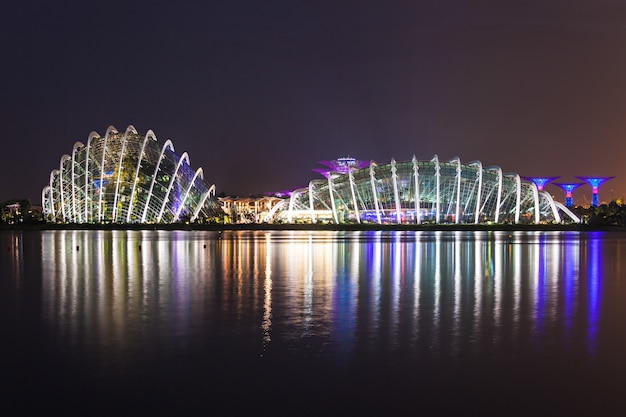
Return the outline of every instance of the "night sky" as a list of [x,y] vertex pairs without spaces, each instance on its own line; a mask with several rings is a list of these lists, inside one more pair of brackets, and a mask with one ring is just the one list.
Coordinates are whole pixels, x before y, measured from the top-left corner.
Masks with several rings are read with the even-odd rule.
[[[436,153],[442,161],[458,156],[464,162],[478,160],[524,176],[562,176],[558,181],[576,181],[575,176],[617,176],[601,188],[600,201],[626,196],[626,8],[624,0],[426,1],[178,1],[45,1],[13,0],[2,2],[2,103],[3,147],[0,168],[0,201],[25,197],[40,205],[41,191],[63,154],[70,154],[76,140],[85,143],[91,130],[103,135],[110,124],[122,131],[131,124],[142,134],[152,128],[160,142],[171,139],[178,154],[188,151],[193,169],[202,167],[208,184],[216,184],[217,192],[241,196],[299,188],[320,175],[312,171],[318,161],[347,156],[384,163],[390,160],[429,159]],[[582,186],[575,192],[575,204],[590,204],[591,188]],[[563,202],[562,190],[550,185],[547,189]]]

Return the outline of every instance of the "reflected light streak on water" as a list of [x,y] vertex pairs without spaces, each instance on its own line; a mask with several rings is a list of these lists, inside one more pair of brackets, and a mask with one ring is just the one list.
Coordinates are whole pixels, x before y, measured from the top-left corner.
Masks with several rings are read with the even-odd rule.
[[565,269],[564,265],[560,265],[559,260],[563,260],[564,256],[562,248],[558,241],[553,241],[551,245],[551,270],[550,274],[551,278],[551,285],[552,291],[551,295],[554,299],[553,306],[551,314],[552,320],[555,324],[559,314],[562,309],[563,297],[559,296],[564,292],[563,283],[564,285],[564,274],[561,268]]
[[[373,343],[371,344],[374,345],[381,326],[381,322],[380,318],[381,312],[381,303],[382,257],[382,232],[376,232],[377,236],[372,243],[373,258],[371,263],[365,264],[366,274],[371,282],[368,286],[368,290],[369,300],[366,301],[369,306],[367,310],[368,312],[367,316],[368,318],[366,326],[369,330],[368,337]],[[371,265],[371,270],[367,270]]]
[[534,344],[537,344],[541,342],[540,337],[544,323],[543,309],[545,301],[544,294],[545,290],[543,284],[545,277],[544,278],[545,259],[542,252],[543,247],[540,243],[535,241],[531,245],[533,251],[531,260],[532,276],[532,293],[533,297],[532,304],[534,310],[533,314],[534,314],[533,326]]
[[564,330],[566,338],[570,339],[573,328],[574,320],[573,315],[576,307],[577,291],[577,278],[579,271],[579,259],[578,254],[580,251],[579,242],[576,240],[570,244],[562,248],[564,262],[563,281],[561,287],[564,293],[563,300]]
[[494,325],[496,329],[495,338],[498,342],[501,334],[498,330],[502,325],[502,313],[503,305],[502,307],[503,289],[503,273],[504,251],[506,248],[501,238],[501,234],[496,234],[494,241],[494,257],[493,261],[494,267],[493,275],[494,281],[494,310],[493,308]]
[[271,246],[271,242],[269,234],[266,234],[265,239],[266,248],[265,255],[264,287],[263,319],[261,326],[263,334],[263,352],[267,349],[268,345],[271,341],[272,307],[272,285]]
[[482,324],[483,294],[483,278],[484,278],[483,274],[484,270],[481,253],[482,247],[480,239],[476,239],[474,243],[474,277],[473,275],[474,283],[474,310],[473,308],[474,315],[473,319],[474,323],[472,338],[475,349],[479,348],[481,341],[482,333],[481,328]]
[[389,295],[390,303],[389,314],[390,318],[388,326],[390,331],[387,337],[389,346],[394,346],[398,343],[399,317],[400,312],[399,307],[403,276],[402,273],[404,248],[404,243],[402,240],[402,234],[396,234],[393,238],[393,244],[390,246],[388,263],[391,270],[390,273],[384,275],[389,275]]
[[455,232],[454,249],[454,293],[453,342],[453,350],[454,354],[458,353],[460,347],[461,329],[461,305],[462,271],[461,252],[462,236],[462,232]]
[[[495,343],[508,331],[513,339],[522,337],[524,310],[533,310],[532,333],[535,341],[544,340],[548,330],[563,324],[563,335],[570,339],[577,306],[579,243],[575,241],[563,246],[554,237],[533,239],[526,243],[504,235],[487,236],[471,239],[457,232],[444,238],[440,231],[432,235],[406,234],[363,236],[346,242],[330,239],[321,244],[313,234],[285,241],[271,233],[244,239],[233,235],[206,245],[186,238],[172,241],[172,236],[158,232],[156,239],[145,232],[98,232],[88,235],[83,232],[43,233],[41,245],[47,249],[42,259],[45,312],[54,325],[75,344],[83,331],[104,345],[126,349],[127,331],[141,326],[141,318],[157,319],[179,337],[189,337],[196,318],[194,299],[202,299],[205,286],[214,279],[200,273],[213,271],[223,277],[223,313],[242,318],[262,304],[261,331],[264,350],[270,342],[276,310],[274,292],[279,291],[280,314],[290,325],[289,337],[316,337],[328,330],[334,332],[333,340],[346,353],[356,341],[355,331],[367,332],[370,342],[383,335],[389,350],[404,343],[403,328],[415,343],[425,328],[431,349],[458,351],[471,323],[471,341],[478,349],[488,336]],[[590,352],[597,335],[600,306],[601,276],[598,239],[591,239],[583,252],[586,261],[588,336]],[[464,288],[473,281],[473,295],[464,296]],[[221,265],[215,272],[209,265],[216,261]],[[474,273],[469,276],[465,266],[472,264]],[[523,297],[524,287],[529,284],[529,297]],[[470,321],[467,316],[468,307],[473,313]],[[431,314],[422,314],[429,305]],[[323,323],[334,324],[327,329]]]
[[313,251],[314,247],[311,243],[312,236],[307,237],[307,243],[303,248],[302,258],[303,290],[303,322],[304,334],[309,334],[313,331],[314,319],[314,263],[315,257]]
[[598,326],[600,299],[600,292],[602,268],[600,261],[600,243],[595,234],[592,234],[588,247],[589,252],[587,257],[588,269],[588,290],[588,331],[587,335],[588,345],[588,350],[594,354],[596,350],[596,345]]
[[420,238],[421,234],[418,233],[416,239],[414,246],[414,250],[412,253],[414,261],[413,268],[413,278],[414,282],[413,289],[413,296],[414,302],[412,308],[412,313],[413,319],[412,323],[411,340],[410,346],[414,349],[417,344],[419,339],[420,315],[420,301],[421,291],[420,289],[422,284],[420,278],[422,275],[422,260],[423,246],[422,241]]
[[[0,258],[3,277],[2,307],[9,318],[19,318],[24,306],[17,310],[24,288],[41,285],[35,312],[45,335],[39,338],[50,352],[62,352],[62,359],[101,377],[149,378],[154,368],[180,373],[179,384],[188,376],[239,381],[230,371],[235,369],[252,381],[255,377],[236,367],[244,363],[267,378],[278,373],[287,378],[302,374],[322,378],[323,372],[349,372],[359,365],[366,368],[349,381],[364,390],[356,381],[392,370],[412,382],[443,364],[462,364],[463,370],[480,366],[480,372],[499,374],[499,366],[512,365],[510,372],[566,364],[547,379],[558,379],[558,372],[585,372],[578,367],[596,363],[626,371],[621,352],[626,348],[621,325],[626,299],[621,257],[626,236],[586,233],[462,232],[276,232],[50,231],[26,235],[21,233],[1,234],[2,244],[11,247]],[[422,388],[434,382],[430,379],[419,382]]]
[[[513,267],[513,330],[512,340],[517,340],[520,336],[521,328],[520,324],[522,303],[521,302],[522,288],[521,290],[522,278],[522,247],[518,240],[518,237],[515,237],[510,248],[512,255],[509,259],[512,263]],[[512,239],[510,235],[508,239]]]
[[22,234],[20,231],[16,233],[11,233],[10,238],[10,243],[7,247],[7,250],[10,254],[11,260],[11,275],[15,278],[11,284],[15,286],[15,290],[19,290],[20,282],[23,275],[24,265],[24,251]]
[[433,314],[432,332],[431,339],[431,347],[435,353],[439,345],[440,315],[441,291],[441,270],[442,268],[441,249],[442,244],[441,239],[441,232],[435,232],[434,251],[434,272],[433,277],[434,281]]

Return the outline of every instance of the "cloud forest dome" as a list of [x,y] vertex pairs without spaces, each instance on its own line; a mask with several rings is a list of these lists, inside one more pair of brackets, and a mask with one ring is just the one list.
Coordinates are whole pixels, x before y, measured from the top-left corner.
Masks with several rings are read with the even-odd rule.
[[464,164],[457,158],[441,162],[436,154],[431,160],[417,160],[415,156],[409,161],[398,162],[393,159],[388,163],[364,162],[349,158],[341,158],[335,161],[319,161],[330,169],[313,169],[327,178],[311,180],[307,187],[294,190],[291,194],[289,202],[278,209],[274,217],[290,223],[300,222],[365,223],[405,223],[409,224],[432,223],[515,223],[580,222],[579,218],[567,208],[554,200],[547,192],[538,190],[535,183],[524,180],[516,173],[504,173],[500,167],[492,166],[484,167],[479,160]]
[[42,189],[42,204],[45,218],[54,222],[77,223],[98,223],[103,222],[126,223],[169,223],[185,220],[193,221],[218,216],[222,211],[215,197],[215,187],[204,182],[202,168],[192,169],[186,152],[181,155],[176,154],[171,140],[159,143],[152,129],[143,136],[131,125],[123,133],[110,126],[103,137],[94,131],[89,135],[86,144],[75,142],[71,154],[61,156],[59,168],[50,173],[49,184]]

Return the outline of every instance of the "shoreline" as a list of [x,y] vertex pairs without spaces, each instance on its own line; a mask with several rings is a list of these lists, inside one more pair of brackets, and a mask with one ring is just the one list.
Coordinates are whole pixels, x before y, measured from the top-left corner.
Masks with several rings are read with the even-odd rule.
[[157,230],[172,231],[176,230],[183,231],[576,231],[580,232],[615,231],[626,232],[626,227],[617,225],[560,224],[419,224],[382,224],[277,224],[184,224],[180,223],[159,225],[148,224],[55,224],[37,223],[39,224],[0,225],[0,231],[37,231],[60,230]]

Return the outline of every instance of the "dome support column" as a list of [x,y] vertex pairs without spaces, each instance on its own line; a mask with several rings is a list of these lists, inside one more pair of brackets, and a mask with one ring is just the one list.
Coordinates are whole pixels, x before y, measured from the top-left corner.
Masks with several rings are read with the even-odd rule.
[[293,224],[293,208],[295,204],[295,200],[307,190],[306,188],[301,188],[303,189],[298,189],[292,192],[291,192],[289,201],[288,212],[287,222],[291,224],[292,222]]
[[42,190],[41,194],[42,208],[42,209],[45,214],[47,206],[48,207],[50,207],[50,197],[46,197],[46,194],[50,195],[51,194],[51,190],[50,186],[45,186]]
[[127,212],[126,223],[130,222],[133,209],[133,201],[135,197],[137,183],[138,181],[138,177],[143,157],[145,150],[146,143],[149,139],[149,137],[153,137],[156,141],[156,139],[152,130],[149,130],[146,134],[144,138],[142,146],[137,163],[132,188],[128,205]]
[[459,157],[455,157],[453,161],[457,163],[456,172],[456,196],[455,219],[455,224],[459,224],[460,208],[461,174],[462,173],[461,166],[461,162]]
[[122,174],[123,166],[123,160],[125,153],[127,139],[129,132],[138,133],[132,125],[127,127],[123,137],[122,144],[118,166],[115,189],[113,209],[112,214],[112,221],[117,223],[117,215],[118,213],[117,204],[119,196],[119,188],[120,178]]
[[187,152],[184,152],[179,160],[177,164],[174,172],[170,180],[166,194],[163,199],[163,200],[157,219],[157,223],[160,223],[167,203],[169,199],[173,185],[176,179],[181,166],[184,161],[189,165],[189,158]]
[[60,198],[61,204],[61,210],[64,224],[66,223],[68,217],[66,213],[64,190],[63,174],[64,174],[63,164],[65,159],[70,159],[69,155],[63,155],[60,160],[59,179]]
[[333,183],[332,178],[334,173],[329,171],[328,176],[328,180],[329,196],[331,204],[332,211],[333,217],[335,224],[339,224],[337,212],[334,199],[333,188]]
[[[315,213],[314,206],[314,199],[313,193],[314,189],[313,185],[313,181],[310,181],[308,186],[309,192],[308,191],[309,199],[309,207],[311,219],[311,223],[314,224],[316,223]],[[289,222],[291,223],[291,219]]]
[[370,182],[372,190],[374,201],[375,210],[378,224],[382,224],[377,194],[376,187],[376,183],[375,172],[374,168],[375,164],[373,161],[371,161],[369,170],[370,176]]
[[54,176],[56,170],[52,170],[50,174],[49,187],[50,185],[50,195],[49,200],[50,198],[50,207],[51,213],[56,223],[57,220],[56,217],[56,214],[54,202],[54,186],[53,188]]
[[547,196],[551,209],[553,213],[554,218],[557,223],[561,223],[561,220],[560,215],[554,201],[552,197],[544,191],[541,193],[547,194]]
[[476,198],[476,202],[475,217],[474,224],[478,224],[480,220],[481,206],[482,193],[482,189],[483,171],[482,164],[479,160],[477,163],[478,169],[477,174],[478,186],[478,190]]
[[186,204],[187,199],[191,189],[192,189],[193,185],[199,176],[202,180],[203,178],[203,172],[202,168],[198,168],[194,174],[194,175],[185,192],[181,203],[174,217],[174,221],[178,221],[181,213]]
[[539,202],[538,189],[535,183],[531,183],[532,185],[534,204],[534,210],[535,214],[534,219],[534,223],[537,224],[540,222],[540,211]]
[[141,223],[145,223],[150,201],[151,200],[155,181],[158,173],[160,169],[160,165],[164,155],[166,149],[169,147],[172,152],[174,152],[174,148],[172,142],[168,139],[164,144],[161,150],[159,158],[155,168],[148,194],[144,208],[143,215],[142,213]]
[[499,218],[501,202],[502,191],[503,181],[503,174],[502,170],[499,166],[498,169],[498,189],[496,206],[495,217],[495,223],[499,223]]
[[515,173],[516,189],[516,199],[515,220],[515,224],[519,223],[520,215],[521,193],[521,180],[519,175]]
[[113,126],[109,126],[107,129],[104,140],[102,151],[101,162],[101,166],[99,190],[98,218],[98,222],[103,222],[102,204],[104,176],[105,170],[104,172],[105,166],[105,155],[107,144],[108,138],[111,133],[117,133],[117,130]]
[[[88,222],[93,219],[92,206],[92,197],[89,196],[89,171],[90,149],[91,143],[94,139],[100,136],[95,132],[91,132],[88,138],[87,142],[87,146],[85,160],[85,166],[84,168],[85,172],[84,195],[85,200],[84,205],[84,213],[85,221]],[[91,214],[91,219],[89,218]]]
[[436,223],[439,224],[440,222],[440,166],[437,154],[435,155],[431,161],[435,163],[435,174],[434,174],[436,182],[436,202],[435,206],[436,208]]
[[291,193],[290,198],[288,209],[288,212],[287,221],[290,224],[294,223],[293,222],[293,209],[294,201],[296,196],[296,192],[295,191]]
[[211,185],[211,186],[203,196],[195,210],[193,216],[190,221],[194,222],[198,216],[200,211],[204,205],[206,201],[210,196],[215,194],[215,185]]
[[419,178],[419,169],[416,157],[414,154],[412,160],[414,177],[415,199],[414,203],[415,207],[415,214],[416,224],[421,224],[421,212],[420,201]]
[[355,189],[354,178],[352,173],[352,169],[349,169],[348,172],[351,191],[352,199],[353,200],[354,212],[356,219],[357,223],[361,223],[360,219],[360,215],[357,202],[355,193]]
[[75,164],[76,162],[75,157],[77,150],[84,145],[80,142],[76,142],[73,147],[71,159],[72,166],[71,167],[71,173],[72,179],[71,184],[72,206],[72,222],[80,222],[80,218],[76,209],[76,187],[75,180],[76,176],[75,169]]
[[395,207],[396,213],[396,221],[398,224],[402,223],[401,216],[401,207],[399,197],[398,187],[397,180],[397,174],[396,161],[392,157],[391,164],[391,169],[394,192]]

